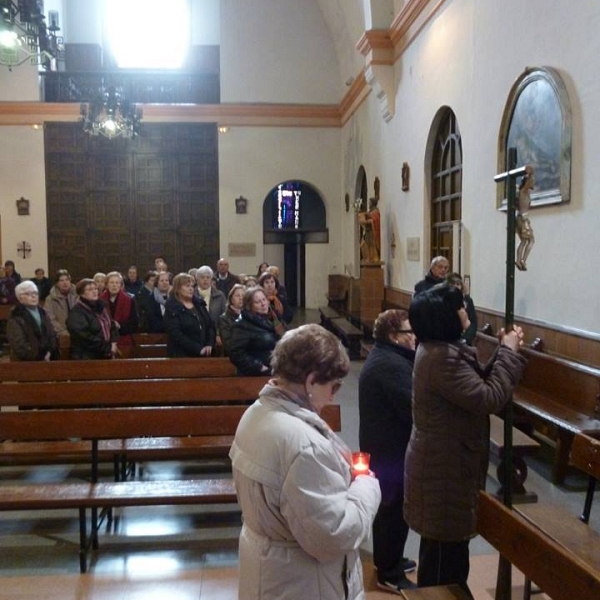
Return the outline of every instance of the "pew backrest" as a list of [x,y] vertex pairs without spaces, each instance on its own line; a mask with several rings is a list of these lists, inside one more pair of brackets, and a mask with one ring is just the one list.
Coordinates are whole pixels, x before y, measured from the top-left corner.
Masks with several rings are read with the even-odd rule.
[[235,376],[235,367],[227,357],[212,357],[208,358],[162,358],[115,360],[64,361],[38,362],[0,362],[0,382],[28,382],[106,380],[181,378],[226,377]]

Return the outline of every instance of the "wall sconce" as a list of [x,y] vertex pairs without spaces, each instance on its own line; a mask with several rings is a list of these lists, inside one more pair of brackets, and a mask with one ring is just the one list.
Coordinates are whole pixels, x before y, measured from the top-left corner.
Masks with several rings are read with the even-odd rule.
[[21,196],[16,202],[18,214],[20,216],[26,216],[30,215],[30,201]]
[[247,212],[247,206],[248,200],[242,196],[241,196],[237,198],[236,197],[235,202],[236,214],[246,214]]

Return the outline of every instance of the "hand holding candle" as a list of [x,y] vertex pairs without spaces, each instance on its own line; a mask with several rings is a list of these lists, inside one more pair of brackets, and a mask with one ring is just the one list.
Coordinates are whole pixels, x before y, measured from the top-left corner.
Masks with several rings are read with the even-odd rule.
[[361,475],[372,475],[370,468],[370,454],[365,452],[353,452],[352,455],[352,467],[354,476]]

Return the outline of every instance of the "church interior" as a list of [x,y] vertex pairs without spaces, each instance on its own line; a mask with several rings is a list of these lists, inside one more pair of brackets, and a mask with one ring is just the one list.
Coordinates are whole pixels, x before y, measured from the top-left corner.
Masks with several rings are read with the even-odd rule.
[[[296,323],[336,320],[353,359],[347,383],[340,393],[342,439],[358,450],[358,380],[363,349],[378,313],[387,308],[408,309],[416,284],[428,273],[433,257],[446,257],[450,271],[460,274],[474,303],[481,339],[496,335],[508,320],[523,327],[529,368],[523,384],[523,405],[534,422],[535,453],[523,441],[520,480],[541,504],[559,505],[573,516],[574,528],[588,494],[588,476],[568,463],[574,434],[600,438],[600,303],[586,260],[600,227],[600,211],[593,206],[600,193],[600,181],[586,165],[600,150],[599,87],[594,56],[600,54],[600,7],[596,3],[549,0],[486,2],[475,0],[183,0],[137,2],[133,0],[0,0],[0,30],[11,10],[25,23],[28,11],[41,8],[48,28],[42,45],[0,51],[0,264],[9,259],[26,279],[41,267],[50,277],[59,269],[68,269],[75,280],[137,264],[143,273],[160,254],[175,273],[228,258],[233,273],[254,274],[262,261],[278,265],[296,311]],[[0,511],[0,600],[140,598],[213,599],[237,597],[237,541],[240,513],[223,506],[119,508],[113,526],[101,535],[101,549],[84,576],[77,561],[78,523],[75,511]],[[599,536],[586,563],[552,538],[552,550],[534,544],[512,554],[512,594],[497,581],[499,545],[510,554],[510,543],[490,535],[472,540],[472,590],[477,600],[516,598],[526,584],[522,573],[529,570],[542,598],[597,598],[600,587]],[[0,458],[0,483],[82,480],[87,470],[81,464],[13,464]],[[227,472],[226,460],[146,463],[143,477],[165,480]],[[367,599],[390,597],[374,587],[369,540],[362,545]],[[594,506],[585,531],[600,536],[600,509]],[[418,557],[418,538],[410,534],[407,556]],[[576,574],[562,582],[563,569],[546,568],[555,560]],[[498,487],[495,465],[490,467],[487,490]],[[106,114],[115,109],[120,119],[106,130]],[[524,166],[533,174],[524,193]],[[110,478],[113,465],[102,465],[102,475]]]

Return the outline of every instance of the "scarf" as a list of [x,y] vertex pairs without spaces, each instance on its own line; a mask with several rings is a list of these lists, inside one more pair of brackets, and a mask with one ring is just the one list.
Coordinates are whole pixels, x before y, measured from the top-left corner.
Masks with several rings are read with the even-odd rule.
[[167,298],[163,297],[162,293],[155,287],[153,291],[153,296],[155,301],[159,304],[164,307],[166,303],[168,298],[168,294],[167,293]]
[[280,318],[282,317],[284,313],[284,309],[282,303],[276,293],[273,295],[268,297],[270,303],[272,307]]
[[106,290],[102,293],[101,298],[109,308],[110,314],[113,320],[114,320],[121,325],[127,321],[128,321],[131,315],[132,305],[132,301],[131,297],[121,290],[118,293],[113,301],[110,300],[109,292]]
[[211,293],[211,288],[209,287],[208,289],[204,290],[198,288],[198,293],[199,297],[205,301],[207,307],[208,309],[210,305]]
[[95,302],[90,302],[80,297],[79,298],[76,304],[81,306],[90,313],[98,320],[101,330],[101,335],[104,341],[110,342],[112,321],[110,316],[103,301],[99,300]]

